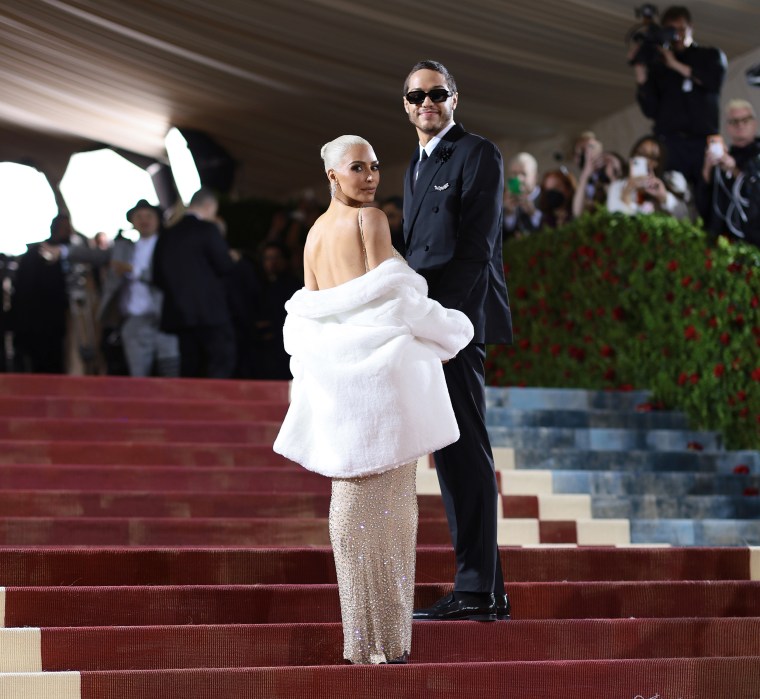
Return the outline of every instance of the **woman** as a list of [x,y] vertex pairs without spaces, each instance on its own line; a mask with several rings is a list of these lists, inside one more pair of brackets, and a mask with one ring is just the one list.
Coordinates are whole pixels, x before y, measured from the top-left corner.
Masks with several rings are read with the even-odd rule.
[[[631,215],[652,213],[658,210],[679,219],[690,217],[687,204],[690,199],[690,193],[682,174],[675,172],[663,173],[662,165],[666,160],[662,146],[653,136],[646,136],[639,139],[630,151],[631,159],[628,177],[612,183],[608,190],[607,207],[610,212],[619,212]],[[637,158],[643,158],[646,162],[645,171],[637,172],[633,162]],[[670,189],[678,189],[679,197]]]
[[356,136],[342,136],[321,148],[332,197],[330,206],[309,231],[304,250],[305,287],[288,301],[284,337],[294,377],[291,404],[274,446],[275,451],[313,471],[333,478],[329,525],[336,566],[344,632],[344,657],[352,663],[406,662],[410,654],[417,519],[416,459],[456,441],[459,436],[441,365],[469,343],[474,331],[467,317],[427,298],[427,285],[393,250],[386,214],[371,205],[380,179],[379,165],[369,142]]
[[541,180],[540,187],[541,193],[538,199],[537,208],[542,214],[542,227],[558,228],[569,222],[572,218],[572,204],[576,186],[573,176],[560,169],[545,172]]

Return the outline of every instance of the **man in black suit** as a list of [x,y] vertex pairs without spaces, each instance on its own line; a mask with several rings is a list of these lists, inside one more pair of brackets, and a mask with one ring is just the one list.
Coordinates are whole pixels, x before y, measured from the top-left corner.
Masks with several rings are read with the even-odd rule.
[[202,189],[193,195],[185,215],[182,220],[159,237],[154,252],[154,283],[164,291],[161,326],[164,332],[177,334],[179,338],[181,370],[182,377],[231,378],[235,365],[235,339],[223,278],[233,270],[233,263],[227,246],[217,225],[213,223],[218,209],[218,201],[212,192]]
[[491,447],[485,424],[485,344],[512,342],[511,318],[502,261],[503,162],[498,148],[486,139],[466,132],[453,118],[458,98],[455,79],[441,63],[424,60],[413,67],[404,85],[403,106],[417,132],[420,142],[405,177],[403,244],[408,264],[427,279],[430,296],[445,306],[465,312],[475,327],[473,342],[443,367],[461,435],[460,440],[435,454],[435,462],[456,556],[457,568],[453,592],[426,609],[415,610],[413,618],[431,620],[468,619],[489,621],[510,616],[497,545],[497,511],[498,493]]

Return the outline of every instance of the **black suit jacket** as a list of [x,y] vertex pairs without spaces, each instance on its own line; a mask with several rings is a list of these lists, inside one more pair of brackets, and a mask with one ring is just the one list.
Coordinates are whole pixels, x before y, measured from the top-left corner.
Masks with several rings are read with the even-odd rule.
[[446,133],[421,171],[413,193],[411,183],[419,152],[418,148],[405,175],[403,240],[395,240],[412,268],[427,279],[430,297],[447,307],[462,311],[470,318],[475,330],[473,343],[508,343],[512,341],[512,324],[502,258],[503,161],[498,148],[487,139],[466,132],[458,123]]
[[161,328],[169,333],[193,327],[221,325],[232,322],[226,298],[224,277],[232,271],[233,265],[227,246],[217,226],[187,214],[180,222],[160,235],[154,253],[153,282],[164,291]]

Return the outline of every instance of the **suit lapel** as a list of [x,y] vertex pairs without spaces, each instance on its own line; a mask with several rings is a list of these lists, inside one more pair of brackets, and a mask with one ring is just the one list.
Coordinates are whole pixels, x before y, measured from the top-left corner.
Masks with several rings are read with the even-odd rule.
[[[413,177],[417,158],[413,158],[407,174],[405,183],[404,216],[407,233],[404,238],[407,248],[413,233],[415,221],[420,210],[422,202],[430,187],[432,181],[443,164],[444,160],[440,156],[441,148],[453,148],[453,143],[465,133],[461,125],[455,124],[443,137],[431,155],[432,162],[427,163],[422,170],[415,185],[413,195],[411,189],[411,177]],[[407,210],[407,200],[411,201]]]

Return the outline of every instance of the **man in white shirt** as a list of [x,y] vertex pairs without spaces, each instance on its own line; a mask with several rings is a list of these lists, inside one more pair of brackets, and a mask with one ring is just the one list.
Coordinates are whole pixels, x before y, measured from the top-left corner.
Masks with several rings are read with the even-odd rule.
[[130,375],[141,377],[150,376],[154,372],[163,377],[178,377],[180,362],[177,336],[160,331],[160,316],[163,294],[152,282],[153,254],[161,227],[161,210],[141,199],[125,216],[140,235],[136,243],[119,235],[111,248],[103,249],[80,246],[50,247],[45,250],[48,257],[60,256],[74,262],[107,266],[98,315],[103,327],[120,328],[123,347]]

